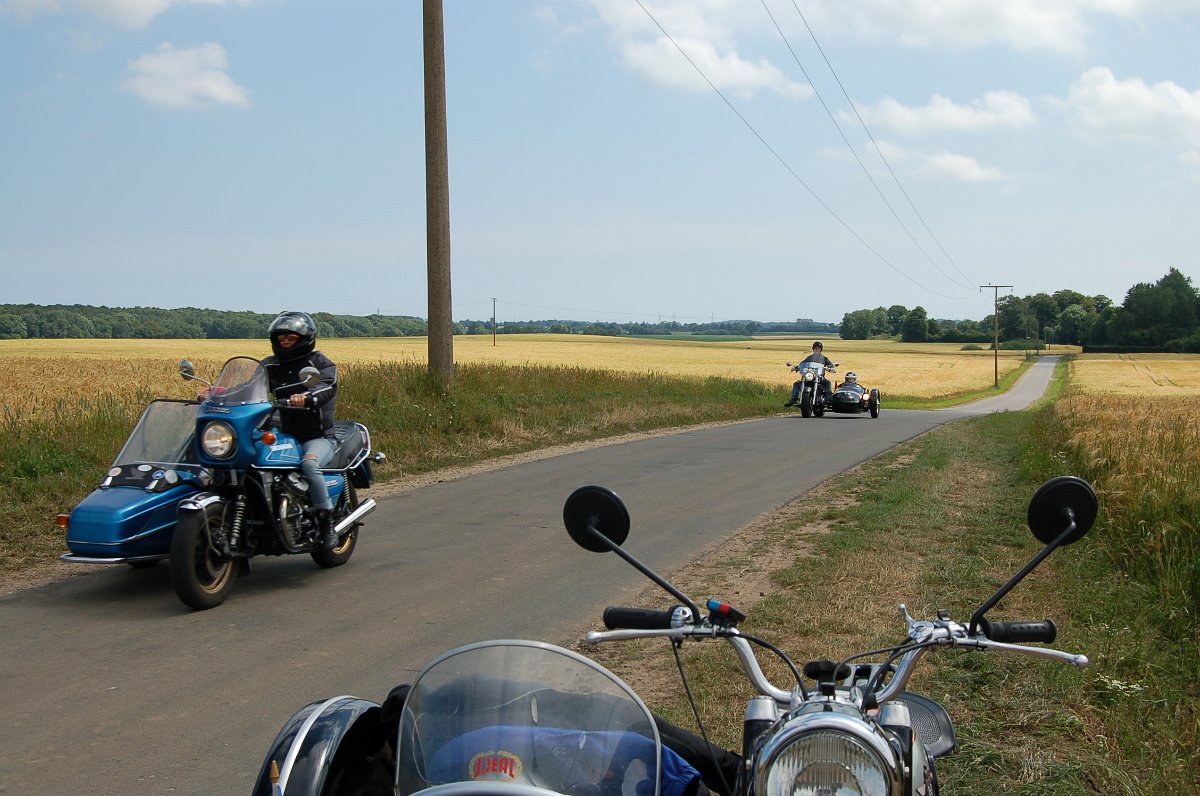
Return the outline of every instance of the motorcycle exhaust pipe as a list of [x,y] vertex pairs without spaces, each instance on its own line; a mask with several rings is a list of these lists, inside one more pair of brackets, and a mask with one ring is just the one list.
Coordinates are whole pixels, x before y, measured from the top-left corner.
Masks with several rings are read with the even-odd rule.
[[336,524],[332,530],[339,535],[343,533],[354,524],[371,512],[376,508],[376,501],[372,498],[367,498],[352,512]]

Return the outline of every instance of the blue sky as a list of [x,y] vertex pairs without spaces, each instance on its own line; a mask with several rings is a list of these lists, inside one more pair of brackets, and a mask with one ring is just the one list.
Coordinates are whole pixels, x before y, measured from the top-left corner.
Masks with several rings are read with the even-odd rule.
[[[610,321],[839,319],[847,311],[884,305],[924,306],[932,318],[980,318],[990,314],[995,283],[1019,295],[1070,289],[1121,301],[1133,283],[1158,280],[1171,267],[1200,278],[1200,0],[445,0],[454,318],[490,318],[495,297],[500,320],[563,318]],[[0,0],[0,302],[427,315],[421,2],[407,0]]]

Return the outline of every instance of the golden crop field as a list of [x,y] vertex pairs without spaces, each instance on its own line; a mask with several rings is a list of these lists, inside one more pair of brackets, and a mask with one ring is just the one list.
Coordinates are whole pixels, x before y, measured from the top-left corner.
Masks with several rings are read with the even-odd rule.
[[[199,375],[214,376],[224,359],[237,355],[264,356],[270,352],[266,340],[8,340],[0,341],[0,402],[11,411],[30,411],[63,401],[74,403],[105,393],[126,396],[151,394],[166,397],[187,397],[195,393],[195,383],[184,383],[177,375],[177,362],[186,358],[196,364]],[[458,336],[453,343],[456,363],[496,362],[524,365],[568,366],[700,378],[711,376],[751,379],[779,386],[782,396],[795,378],[785,363],[799,361],[811,351],[811,339],[761,339],[733,342],[711,342],[546,334],[497,336]],[[842,366],[835,379],[853,369],[863,384],[881,389],[882,394],[930,398],[987,388],[993,383],[995,364],[991,351],[962,351],[958,344],[903,344],[886,341],[827,341],[826,355]],[[426,362],[427,338],[322,338],[319,347],[337,363]],[[1025,357],[1022,351],[1001,351],[998,368],[1001,377],[1020,366]]]
[[1190,354],[1085,354],[1071,363],[1070,383],[1085,392],[1147,397],[1200,396],[1200,355]]

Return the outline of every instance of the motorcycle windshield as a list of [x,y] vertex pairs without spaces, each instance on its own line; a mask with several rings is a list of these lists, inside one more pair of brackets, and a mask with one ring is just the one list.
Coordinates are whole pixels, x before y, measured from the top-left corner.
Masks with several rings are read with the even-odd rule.
[[209,390],[206,401],[210,404],[223,405],[237,405],[266,402],[271,399],[267,374],[259,361],[248,357],[236,357],[227,361],[217,379]]
[[484,783],[500,791],[510,784],[532,786],[559,793],[592,796],[658,796],[662,749],[653,717],[635,693],[613,674],[580,655],[551,645],[525,641],[491,641],[451,650],[428,666],[413,684],[406,700],[399,731],[396,793],[405,796],[437,785]]
[[824,364],[813,362],[803,362],[800,367],[801,371],[808,370],[812,371],[819,377],[823,375],[825,368]]
[[198,463],[192,442],[195,430],[195,422],[198,406],[195,402],[184,401],[156,400],[149,404],[114,462],[114,467],[133,464],[158,464],[170,466]]

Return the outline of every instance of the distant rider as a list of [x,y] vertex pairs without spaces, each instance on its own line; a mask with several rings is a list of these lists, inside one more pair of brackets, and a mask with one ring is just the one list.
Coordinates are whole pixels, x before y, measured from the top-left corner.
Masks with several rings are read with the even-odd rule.
[[[330,516],[333,507],[321,469],[330,460],[337,443],[331,435],[334,423],[337,382],[336,366],[327,356],[316,350],[317,328],[312,318],[304,312],[289,311],[279,314],[268,327],[268,335],[274,355],[261,361],[277,400],[286,400],[293,407],[304,407],[310,411],[284,411],[280,413],[282,430],[302,443],[304,450],[301,468],[309,484],[310,500],[317,514],[322,544],[327,549],[335,549],[339,537],[332,530]],[[300,369],[314,366],[320,373],[320,382],[310,389],[302,384]]]
[[[797,367],[798,368],[806,363],[815,363],[823,365],[827,368],[832,368],[837,366],[823,354],[823,342],[815,341],[812,345],[812,353],[801,362]],[[802,380],[797,380],[793,385],[790,399],[785,404],[786,408],[794,406],[799,402],[799,394],[802,387]],[[828,378],[821,376],[821,387],[827,395],[832,393],[832,386]]]

